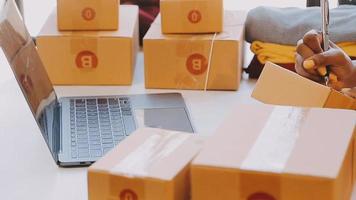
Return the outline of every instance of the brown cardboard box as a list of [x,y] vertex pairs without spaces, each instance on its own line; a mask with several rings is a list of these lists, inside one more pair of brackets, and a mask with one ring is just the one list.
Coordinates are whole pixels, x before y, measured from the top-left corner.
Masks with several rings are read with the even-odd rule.
[[355,100],[354,99],[328,87],[312,81],[297,74],[269,62],[266,64],[253,92],[252,97],[265,103],[271,104],[296,106],[307,107],[341,108],[342,109],[352,109]]
[[241,74],[243,53],[245,13],[236,11],[227,11],[225,14],[225,21],[224,32],[217,34],[214,41],[214,34],[186,34],[166,35],[161,33],[160,19],[159,15],[144,38],[145,70],[145,84],[146,88],[174,89],[195,89],[199,90],[204,89],[207,80],[207,89],[212,90],[238,90]]
[[353,136],[356,132],[355,126],[356,112],[348,110],[326,109],[315,108],[309,109],[258,104],[259,105],[240,105],[233,109],[232,115],[227,119],[211,138],[207,140],[203,148],[192,164],[192,200],[214,200],[218,199],[231,200],[349,200],[352,191],[353,157]]
[[204,33],[223,32],[223,16],[224,12],[223,5],[223,0],[187,0],[183,1],[179,0],[161,0],[160,3],[162,22],[162,33]]
[[19,49],[25,45],[31,38],[27,31],[22,19],[19,11],[14,0],[8,0],[4,5],[0,5],[0,34],[1,36],[0,41],[0,45],[4,50],[6,56],[10,61],[18,53]]
[[120,18],[121,22],[121,28],[117,31],[104,31],[100,32],[92,31],[70,32],[58,32],[56,26],[56,13],[52,14],[43,28],[37,39],[38,50],[53,84],[58,85],[129,85],[132,83],[138,45],[138,6],[121,6]]
[[61,30],[117,30],[119,26],[119,22],[118,18],[119,14],[119,0],[57,0],[58,24],[58,29]]
[[132,200],[184,200],[189,199],[190,195],[189,172],[189,164],[202,147],[204,140],[203,138],[189,134],[178,132],[167,131],[159,129],[144,128],[138,130],[132,135],[123,141],[103,158],[90,167],[88,171],[88,182],[89,200],[115,199]]

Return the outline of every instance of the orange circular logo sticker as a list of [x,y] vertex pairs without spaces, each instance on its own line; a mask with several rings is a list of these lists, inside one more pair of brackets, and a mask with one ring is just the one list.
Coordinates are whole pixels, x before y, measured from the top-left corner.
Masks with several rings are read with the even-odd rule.
[[98,64],[98,59],[96,55],[93,52],[89,51],[83,51],[79,53],[76,58],[76,64],[78,68],[86,68],[90,69],[92,68],[96,68]]
[[94,19],[96,15],[96,14],[95,10],[89,7],[88,7],[84,9],[83,8],[82,15],[82,16],[85,20],[90,21]]
[[256,193],[252,195],[247,199],[250,200],[274,200],[276,199],[272,196],[265,193]]
[[200,12],[201,11],[195,10],[191,10],[193,11],[190,11],[188,15],[188,19],[191,23],[195,24],[200,22],[202,18],[202,16]]
[[187,69],[191,74],[196,75],[200,75],[205,73],[208,67],[207,59],[202,55],[200,54],[191,54],[193,55],[189,56],[186,62],[186,65]]
[[137,194],[133,191],[128,189],[124,190],[120,193],[120,200],[138,200]]

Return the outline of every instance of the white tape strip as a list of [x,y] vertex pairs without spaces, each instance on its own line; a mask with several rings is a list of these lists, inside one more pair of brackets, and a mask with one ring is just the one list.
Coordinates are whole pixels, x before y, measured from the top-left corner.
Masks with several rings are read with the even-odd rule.
[[206,76],[205,82],[204,91],[207,91],[209,78],[210,78],[211,62],[213,54],[214,44],[216,39],[217,33],[214,33],[213,40],[212,38],[210,49],[208,61],[207,75]]
[[110,173],[115,174],[119,174],[124,175],[128,177],[147,177],[149,168],[155,163],[171,154],[189,138],[190,136],[186,134],[176,133],[172,133],[168,134],[164,131],[159,134],[155,134],[151,136],[141,145],[134,151],[132,152],[118,164],[110,170]]
[[299,131],[305,117],[307,110],[300,108],[276,107],[272,112],[266,124],[256,142],[250,151],[248,155],[242,164],[241,168],[246,170],[281,173],[284,169],[287,162],[294,148],[297,139],[299,135]]

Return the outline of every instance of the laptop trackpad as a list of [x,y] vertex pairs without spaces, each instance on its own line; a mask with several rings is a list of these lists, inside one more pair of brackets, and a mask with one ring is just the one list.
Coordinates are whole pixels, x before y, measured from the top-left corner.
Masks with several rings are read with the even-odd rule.
[[194,132],[189,119],[186,112],[184,108],[156,108],[152,109],[135,109],[135,113],[136,121],[138,127],[145,127],[160,128],[170,130],[188,132],[192,133]]

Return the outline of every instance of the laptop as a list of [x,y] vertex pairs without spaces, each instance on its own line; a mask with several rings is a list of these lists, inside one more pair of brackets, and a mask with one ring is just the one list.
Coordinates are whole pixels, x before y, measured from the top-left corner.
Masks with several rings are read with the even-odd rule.
[[[58,99],[49,78],[37,52],[35,44],[30,38],[25,38],[30,34],[19,31],[17,26],[24,27],[23,23],[19,24],[20,15],[13,1],[8,0],[4,8],[11,11],[12,21],[5,18],[0,18],[0,43],[3,50],[0,50],[0,60],[11,68],[37,123],[54,159],[59,166],[65,167],[90,165],[104,155],[128,136],[139,127],[152,127],[194,133],[193,129],[185,102],[179,93],[130,95],[89,97],[68,97]],[[14,19],[14,11],[16,11],[17,23],[12,23]]]

